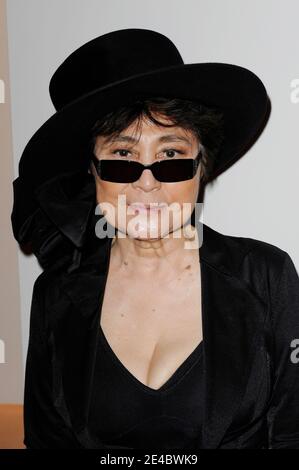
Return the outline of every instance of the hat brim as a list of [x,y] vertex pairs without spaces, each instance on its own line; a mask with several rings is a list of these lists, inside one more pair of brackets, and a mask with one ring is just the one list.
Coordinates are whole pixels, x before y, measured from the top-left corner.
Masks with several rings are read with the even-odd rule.
[[230,164],[242,156],[252,145],[260,134],[266,123],[270,112],[270,101],[263,83],[254,73],[243,67],[231,64],[219,63],[193,63],[169,67],[134,76],[94,90],[67,105],[50,117],[35,133],[29,141],[24,150],[19,163],[19,175],[29,180],[32,187],[36,187],[57,174],[82,169],[89,155],[87,151],[87,140],[90,134],[90,130],[95,121],[117,107],[125,104],[134,97],[144,97],[161,96],[195,100],[224,112],[225,139],[215,167],[215,175],[220,174]]

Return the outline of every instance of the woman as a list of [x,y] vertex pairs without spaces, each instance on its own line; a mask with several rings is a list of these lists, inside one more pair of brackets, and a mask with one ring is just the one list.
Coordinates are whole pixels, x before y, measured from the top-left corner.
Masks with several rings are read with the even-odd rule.
[[256,75],[244,68],[227,64],[184,64],[176,48],[168,38],[151,30],[125,29],[100,36],[73,52],[56,71],[50,82],[50,94],[57,111],[36,133],[25,148],[14,187],[13,230],[18,243],[30,243],[44,270],[34,284],[24,398],[25,444],[27,448],[236,448],[299,448],[299,379],[296,347],[299,336],[299,281],[297,272],[288,252],[262,241],[222,234],[199,222],[197,209],[201,202],[205,186],[245,152],[259,135],[268,117],[269,101],[263,85]]

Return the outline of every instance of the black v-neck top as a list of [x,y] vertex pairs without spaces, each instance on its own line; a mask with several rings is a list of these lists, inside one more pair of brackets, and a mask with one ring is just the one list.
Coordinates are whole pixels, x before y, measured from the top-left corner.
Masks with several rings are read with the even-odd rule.
[[120,361],[110,346],[101,327],[100,328],[93,385],[89,416],[89,432],[94,439],[102,442],[106,445],[119,446],[123,448],[144,448],[169,449],[198,448],[201,434],[202,411],[202,371],[202,351],[203,341],[198,345],[165,383],[157,391],[139,381]]

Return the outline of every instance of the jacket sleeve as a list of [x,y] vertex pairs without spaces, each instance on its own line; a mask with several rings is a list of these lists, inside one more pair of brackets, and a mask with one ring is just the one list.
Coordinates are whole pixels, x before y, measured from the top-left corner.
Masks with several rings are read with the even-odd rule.
[[282,268],[277,280],[271,293],[271,317],[273,337],[273,355],[274,377],[270,406],[267,414],[268,428],[268,435],[269,449],[299,449],[299,277],[293,262],[289,255],[285,252]]
[[62,449],[79,448],[81,447],[74,435],[71,428],[67,425],[54,406],[52,392],[52,378],[51,355],[44,324],[45,272],[43,272],[36,280],[33,288],[33,292],[31,304],[30,321],[29,340],[26,363],[24,399],[24,443],[27,448],[40,449],[60,448]]

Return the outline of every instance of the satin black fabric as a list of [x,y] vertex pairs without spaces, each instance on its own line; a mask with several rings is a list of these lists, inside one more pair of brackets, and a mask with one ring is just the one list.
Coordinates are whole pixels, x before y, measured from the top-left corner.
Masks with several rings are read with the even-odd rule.
[[[96,193],[94,177],[90,173],[79,171],[59,174],[36,187],[29,177],[17,177],[13,182],[13,206],[11,216],[12,229],[15,238],[23,249],[23,246],[26,251],[34,253],[43,269],[47,269],[54,265],[67,266],[72,269],[78,266],[80,262],[81,249],[85,242],[90,228],[94,229],[96,200]],[[34,173],[29,176],[34,180]]]
[[[299,366],[292,341],[299,338],[299,280],[297,271],[289,254],[276,246],[254,239],[223,234],[204,224],[199,224],[196,229],[202,230],[203,242],[199,249],[202,287],[203,350],[202,355],[203,377],[203,412],[202,433],[196,445],[203,449],[238,449],[271,448],[299,449]],[[24,408],[25,446],[32,448],[94,448],[88,420],[95,368],[100,310],[102,303],[110,258],[111,238],[99,239],[91,231],[80,253],[80,261],[68,270],[64,264],[54,263],[39,276],[34,285],[31,310],[29,345],[26,366]],[[105,443],[98,442],[97,448],[105,448]]]

